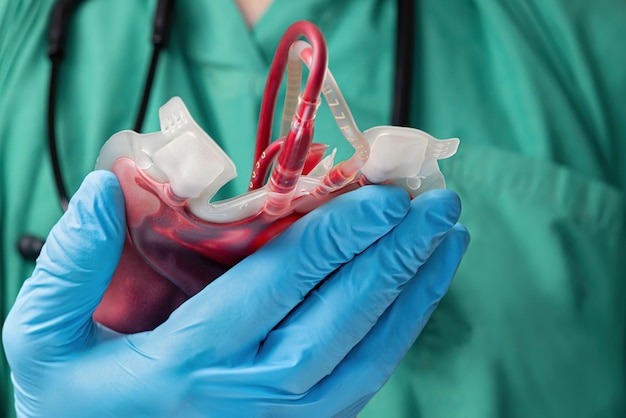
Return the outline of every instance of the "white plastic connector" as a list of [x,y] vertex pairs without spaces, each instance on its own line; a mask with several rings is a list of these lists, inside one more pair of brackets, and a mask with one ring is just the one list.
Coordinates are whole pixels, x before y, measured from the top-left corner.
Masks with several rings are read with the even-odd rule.
[[201,196],[208,202],[219,189],[237,175],[234,163],[212,138],[201,129],[194,121],[180,98],[175,97],[160,108],[159,113],[161,132],[167,141],[166,145],[155,151],[153,158],[155,166],[159,168],[167,177],[173,192],[181,198],[196,198]]
[[388,126],[381,126],[369,129],[363,133],[370,143],[371,148],[370,157],[361,170],[362,174],[372,183],[381,183],[390,182],[399,183],[416,195],[430,189],[445,187],[445,182],[442,174],[438,166],[437,160],[450,157],[456,153],[460,140],[456,138],[441,140],[433,137],[425,132],[411,128]]
[[[96,169],[112,169],[115,161],[122,157],[132,159],[142,171],[160,183],[167,184],[178,197],[187,200],[189,210],[202,220],[221,223],[236,222],[258,214],[264,207],[269,192],[264,187],[245,194],[218,202],[210,202],[215,193],[236,175],[235,165],[221,148],[194,121],[180,98],[174,97],[160,109],[161,132],[141,134],[131,131],[123,131],[112,136],[103,147],[97,161]],[[439,140],[417,129],[383,126],[370,129],[364,133],[371,147],[371,154],[360,172],[372,183],[396,183],[410,191],[413,196],[433,188],[445,187],[443,175],[439,170],[437,160],[451,156],[456,152],[459,142],[458,138]],[[321,178],[330,170],[334,163],[335,151],[328,155],[306,176],[300,177],[296,191],[297,196],[307,196],[320,185]]]
[[217,143],[196,124],[180,97],[174,97],[159,109],[161,133],[141,134],[131,131],[124,131],[115,135],[105,144],[97,161],[96,169],[111,169],[116,159],[124,157],[132,158],[144,172],[159,182],[168,182],[173,192],[180,198],[197,198],[208,202],[219,189],[236,176],[235,165]]

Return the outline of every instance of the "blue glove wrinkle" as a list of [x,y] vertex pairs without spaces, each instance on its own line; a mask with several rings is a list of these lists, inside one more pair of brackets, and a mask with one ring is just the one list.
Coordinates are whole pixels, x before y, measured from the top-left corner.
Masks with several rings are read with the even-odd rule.
[[43,248],[32,276],[26,280],[6,321],[3,330],[3,343],[10,362],[40,354],[79,349],[93,339],[91,316],[112,275],[122,250],[125,229],[122,191],[115,176],[109,172],[100,171],[89,174],[71,201],[67,212],[53,228]]
[[[38,267],[43,264],[48,270],[48,274],[81,284],[85,282],[84,274],[101,271],[105,274],[111,275],[117,264],[117,260],[122,249],[125,230],[124,197],[116,177],[109,171],[97,171],[91,173],[86,177],[78,191],[71,200],[67,212],[53,228],[42,250],[43,263],[38,263]],[[90,257],[94,253],[101,253],[104,249],[108,255],[111,251],[110,257]],[[68,272],[73,274],[66,278]]]
[[[70,387],[74,396],[72,410],[80,411],[79,416],[104,416],[119,417],[129,416],[164,417],[178,416],[178,406],[188,391],[192,381],[185,371],[171,367],[172,362],[167,359],[154,357],[143,351],[135,349],[129,341],[130,336],[119,334],[116,338],[105,341],[82,353],[75,353],[74,361],[68,362],[64,365],[68,381],[58,387]],[[49,397],[48,404],[52,410],[67,410],[62,404],[64,396]],[[184,355],[184,347],[178,347],[177,356]],[[111,397],[117,401],[112,404],[107,404]],[[90,412],[93,404],[94,410]]]
[[[329,377],[325,379],[313,389],[316,397],[326,397],[339,390],[348,399],[368,394],[363,400],[361,407],[381,388],[419,335],[448,288],[469,243],[469,235],[464,227],[457,224],[448,233],[429,259],[418,271],[368,334],[348,354]],[[356,404],[346,403],[346,411],[360,410]],[[339,416],[351,416],[342,412]],[[325,416],[323,409],[319,416]]]
[[[271,251],[272,245],[290,245],[293,250],[286,256],[302,257],[301,263],[296,268],[303,268],[313,277],[332,271],[361,252],[371,244],[372,239],[377,239],[401,221],[408,211],[410,203],[409,194],[404,190],[395,186],[367,186],[337,197],[319,208],[306,215],[303,219],[290,227],[291,232],[281,234],[265,246],[262,250]],[[313,243],[320,242],[324,244],[313,247]],[[289,268],[289,263],[284,263],[282,267]],[[309,244],[314,251],[309,251]]]
[[[315,286],[339,266],[350,260],[390,230],[404,218],[410,204],[407,193],[399,187],[363,187],[351,193],[340,196],[308,214],[256,252],[235,266],[173,312],[168,321],[153,331],[152,335],[143,339],[174,339],[187,347],[188,357],[192,354],[205,358],[224,358],[234,356],[258,345],[267,335],[305,296]],[[358,225],[365,230],[356,238],[352,233],[354,225]],[[213,339],[210,345],[196,336],[203,334]],[[138,346],[152,343],[145,341],[137,341]],[[199,328],[191,325],[196,320]],[[211,330],[202,334],[201,329]],[[361,225],[371,225],[367,229]]]
[[[436,246],[454,222],[458,207],[452,194],[433,195],[409,202],[405,192],[396,187],[366,187],[337,198],[311,213],[182,305],[155,331],[129,335],[116,334],[92,323],[91,308],[99,300],[120,254],[124,236],[123,198],[113,175],[97,173],[79,189],[70,211],[52,233],[49,250],[39,259],[36,274],[25,284],[6,323],[3,335],[15,385],[16,408],[20,417],[76,416],[96,418],[126,416],[172,417],[241,416],[260,415],[280,417],[354,416],[389,375],[417,335],[449,283],[467,242],[462,227],[453,227],[440,245]],[[430,211],[447,212],[443,217],[431,216]]]
[[[278,380],[286,383],[280,390],[290,393],[302,393],[331,372],[355,344],[363,338],[401,291],[404,285],[414,277],[424,260],[428,259],[443,238],[458,221],[460,201],[455,193],[448,191],[433,191],[420,196],[411,203],[411,210],[400,224],[357,257],[339,269],[317,289],[275,330],[267,338],[258,356],[266,364],[284,365],[282,374]],[[293,370],[302,375],[300,379],[295,378]],[[284,349],[286,341],[290,341],[289,350]],[[299,364],[298,368],[289,367],[290,364]],[[420,235],[413,232],[419,229]]]
[[[409,263],[415,261],[410,257],[412,245],[419,248],[429,249],[427,251],[419,252],[414,255],[420,258],[417,261],[421,264],[428,259],[438,244],[459,219],[461,211],[461,204],[459,196],[450,190],[440,189],[427,192],[416,197],[412,203],[412,207],[427,205],[429,209],[423,213],[423,219],[419,221],[415,222],[414,231],[411,245],[397,245],[398,251],[408,251],[405,257],[398,258]],[[425,225],[429,225],[433,233],[432,235],[424,233],[423,229]]]

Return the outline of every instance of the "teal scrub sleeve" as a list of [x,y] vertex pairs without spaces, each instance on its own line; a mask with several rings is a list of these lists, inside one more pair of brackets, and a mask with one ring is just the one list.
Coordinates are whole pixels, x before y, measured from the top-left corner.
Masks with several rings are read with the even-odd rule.
[[109,172],[97,171],[89,175],[70,203],[69,210],[52,230],[32,275],[24,284],[3,328],[3,341],[14,384],[16,409],[19,417],[62,416],[101,417],[136,416],[164,417],[247,416],[354,416],[387,379],[416,338],[446,290],[469,241],[466,230],[456,222],[461,212],[458,195],[446,190],[432,191],[410,201],[406,192],[397,187],[369,186],[341,196],[307,215],[254,254],[246,258],[176,310],[165,323],[152,331],[129,335],[116,333],[94,322],[91,317],[111,277],[121,253],[125,232],[123,193],[115,177]]

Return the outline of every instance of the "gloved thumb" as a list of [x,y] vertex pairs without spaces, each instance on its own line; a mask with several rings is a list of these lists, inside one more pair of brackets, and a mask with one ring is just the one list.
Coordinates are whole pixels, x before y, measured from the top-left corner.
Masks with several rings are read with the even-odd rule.
[[16,353],[17,357],[28,358],[23,352],[26,347],[35,351],[42,349],[51,354],[51,350],[70,352],[89,344],[93,340],[95,327],[91,317],[109,282],[120,257],[125,236],[124,198],[117,179],[110,171],[95,171],[87,176],[71,201],[67,211],[51,231],[39,257],[32,276],[25,282],[5,323],[3,336],[7,357],[11,357],[11,346],[18,347],[23,353]]

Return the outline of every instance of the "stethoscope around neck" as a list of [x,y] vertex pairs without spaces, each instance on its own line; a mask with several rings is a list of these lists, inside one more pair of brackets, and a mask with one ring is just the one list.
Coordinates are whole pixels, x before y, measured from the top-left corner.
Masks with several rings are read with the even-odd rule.
[[[58,199],[63,211],[67,209],[69,198],[63,179],[56,138],[55,117],[58,75],[64,52],[66,33],[70,15],[82,0],[57,0],[51,10],[48,34],[48,48],[47,52],[51,62],[47,111],[47,132],[49,152]],[[408,126],[412,76],[413,59],[414,17],[416,0],[397,0],[396,54],[395,65],[395,75],[393,89],[392,126]],[[174,0],[158,0],[153,23],[152,41],[153,47],[142,94],[140,100],[134,126],[135,132],[141,132],[146,111],[152,89],[153,82],[161,51],[166,47],[174,4]],[[27,260],[36,260],[45,241],[41,238],[24,233],[18,240],[17,247],[22,257]]]

